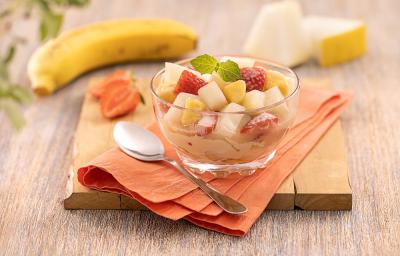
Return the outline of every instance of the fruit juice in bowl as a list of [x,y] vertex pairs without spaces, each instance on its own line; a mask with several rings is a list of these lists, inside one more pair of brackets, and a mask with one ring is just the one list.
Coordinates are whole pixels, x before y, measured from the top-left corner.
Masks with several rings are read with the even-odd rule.
[[223,177],[235,172],[245,175],[253,174],[256,169],[265,167],[275,154],[277,146],[293,123],[296,113],[299,84],[297,76],[293,71],[285,67],[263,60],[255,58],[225,56],[217,58],[205,54],[195,58],[180,61],[176,63],[166,63],[164,68],[153,77],[151,84],[154,110],[158,124],[163,134],[175,148],[184,165],[195,172],[209,172],[219,177]]

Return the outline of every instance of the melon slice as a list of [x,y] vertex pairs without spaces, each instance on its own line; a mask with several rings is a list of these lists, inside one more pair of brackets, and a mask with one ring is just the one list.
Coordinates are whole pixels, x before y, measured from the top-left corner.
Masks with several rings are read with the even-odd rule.
[[363,55],[366,51],[366,25],[362,21],[356,20],[337,18],[314,16],[310,16],[303,19],[303,26],[310,40],[312,56],[318,60],[321,66],[328,66],[350,60]]
[[302,13],[300,5],[297,1],[287,0],[273,3],[265,4],[260,11],[253,25],[244,47],[245,54],[254,55],[266,59],[274,61],[290,67],[300,64],[308,60],[310,55],[307,39],[302,26]]

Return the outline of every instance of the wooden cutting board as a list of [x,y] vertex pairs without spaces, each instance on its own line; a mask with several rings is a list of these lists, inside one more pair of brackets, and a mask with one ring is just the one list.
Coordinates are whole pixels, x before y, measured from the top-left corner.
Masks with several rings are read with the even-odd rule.
[[[286,180],[281,186],[266,209],[275,210],[292,210],[296,209],[311,210],[350,210],[352,206],[352,191],[350,185],[345,145],[340,121],[337,121],[321,139],[306,158]],[[92,190],[82,186],[77,180],[76,172],[79,167],[83,166],[98,155],[115,145],[112,136],[112,130],[116,122],[122,120],[128,120],[144,126],[150,123],[154,120],[148,81],[139,81],[138,85],[145,96],[147,105],[138,107],[135,113],[115,121],[108,121],[101,116],[98,103],[90,95],[86,95],[82,108],[79,121],[74,139],[73,162],[68,173],[67,196],[64,202],[65,209],[131,209],[140,210],[146,208],[134,200],[121,195]],[[329,79],[306,79],[302,81],[304,86],[327,87],[331,86]]]

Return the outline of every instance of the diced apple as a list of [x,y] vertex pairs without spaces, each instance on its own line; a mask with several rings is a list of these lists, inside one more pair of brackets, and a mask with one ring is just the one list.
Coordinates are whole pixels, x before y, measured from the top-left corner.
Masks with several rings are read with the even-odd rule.
[[253,90],[251,91],[246,93],[246,94],[242,102],[242,104],[246,109],[247,110],[252,110],[264,107],[265,101],[265,96],[264,92],[257,90]]
[[[271,88],[264,92],[265,96],[265,106],[271,105],[276,103],[284,99],[284,97],[278,87],[275,86]],[[280,118],[281,120],[286,118],[289,113],[288,105],[284,102],[271,109],[271,112]]]
[[223,92],[225,96],[228,100],[230,102],[232,102],[240,104],[243,100],[245,96],[246,92],[246,84],[243,80],[239,80],[237,81],[236,81],[227,85],[223,88]]
[[[168,111],[164,116],[165,120],[172,123],[175,123],[179,122],[183,111],[182,110],[175,107],[170,107]],[[200,98],[196,95],[191,94],[182,92],[178,94],[173,103],[173,105],[175,105],[181,107],[185,107],[186,99],[191,98],[195,99],[199,99]]]
[[205,102],[209,109],[216,111],[221,110],[222,108],[228,104],[223,92],[222,92],[220,88],[217,84],[216,82],[212,81],[198,90],[198,94],[203,101]]
[[[201,114],[197,112],[196,111],[202,111],[206,109],[206,105],[200,100],[195,98],[190,97],[186,99],[185,104],[185,108],[186,108],[183,112],[181,118],[181,124],[185,126],[193,124],[197,122],[197,121],[201,119]],[[193,111],[191,110],[197,110]]]
[[[252,118],[248,115],[246,114],[242,114],[228,113],[226,114],[221,114],[214,131],[215,133],[220,135],[224,137],[232,137],[239,133],[241,128]],[[231,103],[221,110],[221,112],[236,112],[245,111],[244,107],[238,104],[234,103]]]
[[211,80],[216,82],[221,89],[222,89],[228,84],[230,83],[225,81],[218,75],[219,74],[214,71],[211,76]]
[[249,67],[253,67],[255,63],[255,60],[251,58],[241,57],[224,56],[219,60],[222,62],[229,60],[230,60],[238,64],[239,68]]
[[210,74],[202,74],[201,76],[204,81],[208,83],[212,81],[212,75]]
[[161,83],[158,87],[156,91],[157,95],[162,99],[166,101],[171,103],[175,100],[176,96],[175,88],[175,84],[173,84]]
[[269,89],[275,86],[277,86],[283,95],[283,96],[287,96],[289,93],[289,89],[287,81],[285,76],[279,72],[274,70],[267,70],[266,73],[266,79],[264,87],[264,91]]
[[200,78],[201,78],[201,74],[200,73],[196,71],[180,65],[172,63],[166,62],[165,65],[164,82],[167,83],[172,84],[176,84],[178,81],[183,71],[186,70],[194,74]]

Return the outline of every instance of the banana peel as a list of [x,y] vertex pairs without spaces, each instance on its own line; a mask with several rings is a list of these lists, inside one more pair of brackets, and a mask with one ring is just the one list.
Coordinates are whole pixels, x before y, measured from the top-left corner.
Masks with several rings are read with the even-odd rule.
[[164,19],[120,19],[96,23],[66,32],[54,39],[49,41],[35,51],[28,62],[28,73],[33,91],[38,95],[48,95],[67,84],[80,75],[91,70],[108,65],[126,62],[141,61],[162,60],[180,57],[196,48],[197,40],[197,34],[189,27],[176,21]]

